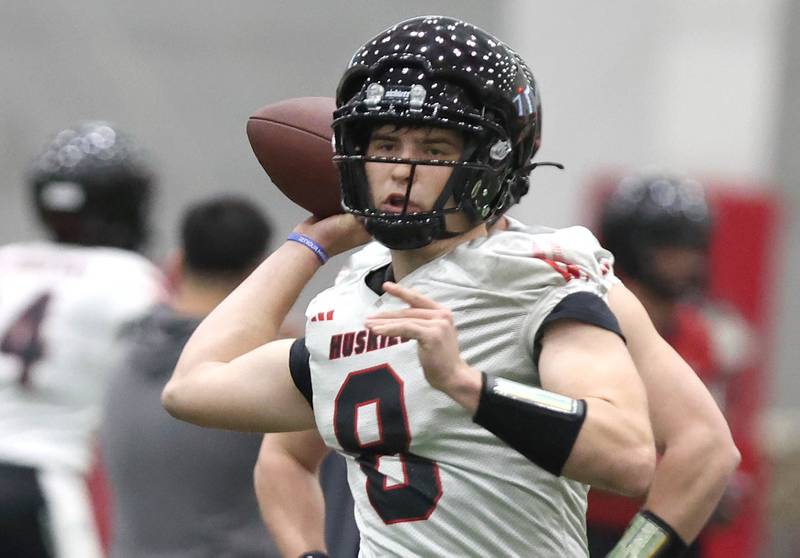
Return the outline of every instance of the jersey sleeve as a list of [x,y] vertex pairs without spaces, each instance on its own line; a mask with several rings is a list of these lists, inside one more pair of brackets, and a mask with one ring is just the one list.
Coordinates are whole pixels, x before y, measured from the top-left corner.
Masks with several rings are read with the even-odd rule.
[[527,317],[523,326],[523,339],[535,360],[538,356],[538,345],[544,326],[559,319],[572,319],[607,329],[621,335],[618,323],[605,302],[609,291],[618,281],[613,273],[613,255],[603,248],[589,230],[583,227],[572,227],[547,234],[533,236],[532,269],[536,273],[530,279],[531,289],[537,295],[530,303]]
[[534,362],[538,362],[538,358],[541,350],[541,339],[546,326],[559,320],[568,319],[577,321],[605,329],[616,334],[625,342],[625,338],[616,317],[603,299],[596,295],[588,292],[577,292],[568,295],[562,299],[550,313],[542,320],[534,340]]

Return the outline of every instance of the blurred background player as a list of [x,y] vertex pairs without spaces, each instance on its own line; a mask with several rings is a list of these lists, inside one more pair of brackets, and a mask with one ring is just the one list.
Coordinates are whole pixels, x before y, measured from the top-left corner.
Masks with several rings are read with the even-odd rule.
[[186,212],[181,223],[181,246],[168,266],[175,293],[168,304],[155,305],[131,332],[129,351],[120,369],[112,375],[104,406],[102,447],[112,495],[112,556],[126,557],[177,556],[208,556],[265,557],[278,556],[261,522],[252,484],[252,469],[258,453],[260,435],[208,430],[174,420],[160,405],[160,394],[184,345],[198,323],[262,261],[269,245],[272,225],[252,203],[236,197],[220,197],[197,203]]
[[91,462],[93,434],[98,423],[101,397],[108,373],[119,354],[121,331],[162,295],[161,273],[136,252],[146,239],[148,206],[154,177],[128,136],[107,122],[92,121],[79,123],[58,133],[34,162],[28,181],[38,216],[53,240],[14,243],[0,248],[0,552],[4,558],[25,557],[93,558],[102,554],[85,478]]
[[[746,323],[730,308],[707,298],[706,291],[710,243],[713,227],[713,217],[704,188],[693,180],[661,174],[642,174],[623,178],[602,205],[599,234],[603,245],[615,255],[615,271],[643,304],[658,331],[691,366],[710,391],[730,422],[736,396],[735,388],[737,375],[749,362],[751,340]],[[593,489],[590,493],[587,520],[591,556],[604,556],[612,548],[639,507],[640,503]],[[747,484],[746,477],[739,473],[734,477],[711,520],[712,524],[729,521],[736,512],[736,504]],[[690,547],[687,555],[701,556],[702,538]]]

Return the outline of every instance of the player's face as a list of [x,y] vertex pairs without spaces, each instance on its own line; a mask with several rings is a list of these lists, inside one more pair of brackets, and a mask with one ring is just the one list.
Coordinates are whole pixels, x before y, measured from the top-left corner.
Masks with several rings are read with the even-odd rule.
[[[393,124],[387,124],[373,130],[366,155],[376,157],[390,157],[423,160],[443,160],[458,161],[465,145],[461,134],[455,130],[428,127],[424,128],[399,127]],[[374,208],[387,213],[399,213],[403,210],[408,183],[412,173],[412,165],[385,162],[372,162],[365,165],[372,201]],[[413,182],[408,201],[407,213],[431,211],[444,186],[452,173],[453,167],[418,164],[414,166]],[[451,198],[445,207],[453,207],[455,202]]]
[[706,265],[706,255],[702,249],[674,246],[655,247],[651,255],[652,259],[653,271],[675,296],[687,295],[702,288]]

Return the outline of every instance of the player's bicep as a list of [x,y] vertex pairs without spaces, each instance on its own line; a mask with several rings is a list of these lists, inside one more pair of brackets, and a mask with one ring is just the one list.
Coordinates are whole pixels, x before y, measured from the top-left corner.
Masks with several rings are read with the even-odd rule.
[[178,418],[204,426],[242,431],[273,432],[304,430],[314,426],[313,412],[310,405],[296,384],[290,369],[290,350],[294,340],[284,339],[265,344],[227,363],[214,362],[197,365],[193,371],[181,378],[173,378],[165,389],[163,399],[168,410]]
[[622,285],[615,285],[609,293],[609,305],[617,317],[628,342],[628,349],[646,388],[648,399],[653,402],[650,411],[656,443],[662,447],[666,439],[702,425],[715,429],[727,429],[723,416],[707,389],[692,369],[683,359],[657,332],[645,309],[632,293]]
[[618,334],[607,329],[570,319],[562,319],[549,324],[542,335],[539,362],[540,379],[542,388],[577,399],[590,398],[602,399],[619,407],[633,406],[637,409],[647,409],[643,387],[624,342]]

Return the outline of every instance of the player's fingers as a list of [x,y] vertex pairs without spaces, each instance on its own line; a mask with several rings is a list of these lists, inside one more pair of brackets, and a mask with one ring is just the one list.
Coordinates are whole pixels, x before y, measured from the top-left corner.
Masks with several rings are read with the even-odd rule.
[[399,336],[416,339],[422,346],[433,347],[441,346],[452,339],[454,331],[452,323],[444,319],[424,319],[407,318],[403,319],[384,319],[369,320],[364,324],[374,333],[384,335]]
[[399,318],[392,318],[372,317],[365,320],[365,325],[370,328],[376,326],[383,326],[402,323],[409,323],[417,325],[421,327],[427,327],[432,325],[432,321],[428,319],[424,318],[403,317]]
[[398,336],[419,341],[425,341],[430,337],[431,329],[427,324],[427,320],[377,320],[373,323],[367,322],[367,326],[373,333],[386,336]]
[[402,300],[413,307],[435,309],[441,307],[437,303],[415,291],[401,286],[396,283],[387,281],[382,284],[384,291]]

